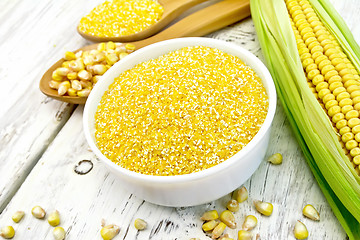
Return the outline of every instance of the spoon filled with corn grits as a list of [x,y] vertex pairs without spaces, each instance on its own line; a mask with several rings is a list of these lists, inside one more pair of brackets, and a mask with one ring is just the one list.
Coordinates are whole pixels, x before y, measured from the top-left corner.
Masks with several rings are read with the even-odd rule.
[[155,34],[168,25],[172,21],[185,11],[198,4],[209,0],[122,0],[108,0],[93,9],[90,13],[82,17],[77,28],[79,34],[88,40],[98,42],[112,41],[121,42],[137,41]]
[[85,104],[88,95],[97,81],[101,80],[101,76],[115,63],[123,59],[132,52],[148,45],[165,40],[182,37],[186,37],[203,36],[241,20],[249,16],[250,12],[249,0],[223,0],[189,15],[173,25],[159,33],[143,40],[126,43],[118,43],[111,42],[88,45],[73,52],[66,52],[64,57],[51,66],[44,74],[40,81],[39,87],[44,94],[50,97],[58,100],[75,104]]

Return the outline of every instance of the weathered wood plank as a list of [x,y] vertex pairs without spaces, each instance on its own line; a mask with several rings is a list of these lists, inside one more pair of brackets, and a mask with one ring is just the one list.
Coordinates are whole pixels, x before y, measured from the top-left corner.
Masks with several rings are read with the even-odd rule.
[[[48,145],[57,134],[69,117],[75,106],[52,100],[44,96],[38,89],[39,80],[44,70],[60,57],[63,48],[73,48],[77,45],[76,41],[69,44],[68,39],[78,35],[73,31],[68,31],[65,27],[57,29],[58,26],[53,26],[61,5],[45,1],[1,1],[0,22],[0,50],[1,54],[0,63],[0,74],[2,93],[0,97],[0,174],[1,178],[0,185],[0,213],[38,160]],[[68,21],[69,24],[75,20],[64,12],[63,20]],[[64,8],[67,3],[62,3]],[[79,37],[80,42],[84,41]],[[61,31],[65,32],[59,35]]]

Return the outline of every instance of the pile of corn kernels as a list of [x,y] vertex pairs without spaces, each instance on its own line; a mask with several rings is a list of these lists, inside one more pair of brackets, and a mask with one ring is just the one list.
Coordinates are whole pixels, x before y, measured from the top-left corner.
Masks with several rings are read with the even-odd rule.
[[118,61],[122,59],[135,50],[135,46],[132,44],[115,43],[110,41],[106,43],[100,43],[96,49],[88,51],[80,51],[75,53],[67,51],[64,57],[65,61],[63,62],[61,67],[57,68],[52,74],[52,79],[49,83],[50,88],[57,90],[58,94],[62,96],[63,95],[83,97],[87,97],[93,87],[99,80],[102,75],[112,66]]
[[250,142],[259,130],[266,117],[268,105],[268,98],[261,80],[250,67],[246,66],[240,59],[214,48],[196,46],[181,49],[152,60],[138,64],[133,68],[122,73],[114,82],[103,96],[95,116],[96,140],[99,148],[103,154],[117,164],[129,170],[148,175],[176,175],[187,174],[203,170],[219,164],[234,155]]

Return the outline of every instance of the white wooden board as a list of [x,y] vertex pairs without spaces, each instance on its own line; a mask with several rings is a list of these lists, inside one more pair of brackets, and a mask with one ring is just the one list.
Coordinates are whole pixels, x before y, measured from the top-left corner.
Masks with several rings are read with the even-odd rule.
[[[32,206],[41,205],[49,212],[56,209],[60,211],[63,226],[67,232],[67,239],[100,239],[101,220],[121,226],[120,234],[114,239],[188,239],[192,238],[209,239],[202,231],[199,218],[204,211],[211,209],[223,210],[230,196],[225,196],[219,200],[195,207],[173,208],[159,206],[145,202],[123,189],[119,181],[95,157],[88,147],[82,132],[82,115],[83,107],[78,107],[47,149],[47,145],[56,134],[74,107],[50,100],[42,95],[36,87],[44,70],[62,55],[65,50],[75,49],[88,43],[76,34],[75,27],[81,15],[90,10],[98,1],[52,1],[38,0],[33,2],[27,1],[4,0],[0,2],[0,18],[8,21],[0,21],[1,37],[0,50],[6,54],[8,60],[0,59],[0,78],[4,85],[4,94],[0,96],[1,136],[0,169],[0,205],[6,206],[0,216],[0,226],[12,224],[16,231],[15,239],[53,239],[51,234],[52,228],[46,221],[33,218],[30,213]],[[244,184],[249,190],[250,197],[235,215],[239,226],[247,214],[253,214],[258,217],[259,225],[253,230],[254,234],[259,233],[261,239],[294,239],[292,230],[296,220],[302,220],[308,227],[310,234],[309,239],[347,239],[346,234],[336,219],[313,177],[294,138],[280,104],[274,122],[271,145],[268,150],[268,155],[280,151],[284,157],[284,163],[277,167],[264,161],[252,177]],[[231,41],[243,46],[262,58],[260,50],[251,19],[247,19],[239,23],[210,35],[210,37]],[[349,26],[355,34],[356,39],[360,42],[359,19],[360,4],[355,0],[337,1],[334,5],[344,16]],[[254,198],[274,203],[274,214],[270,217],[259,216],[252,204]],[[301,213],[302,207],[309,202],[320,211],[321,222],[314,222],[304,218]],[[93,169],[86,175],[75,174],[74,168],[78,162],[85,159],[90,160],[93,164]],[[133,220],[139,217],[145,219],[149,225],[147,230],[138,233],[133,226]],[[25,210],[26,217],[18,224],[12,223],[11,216],[16,210]],[[62,121],[54,121],[57,111],[65,115]],[[229,235],[235,238],[237,230],[226,229]],[[22,71],[11,65],[17,63],[19,58]],[[32,168],[24,182],[24,174]],[[12,198],[12,193],[21,185],[19,189]]]

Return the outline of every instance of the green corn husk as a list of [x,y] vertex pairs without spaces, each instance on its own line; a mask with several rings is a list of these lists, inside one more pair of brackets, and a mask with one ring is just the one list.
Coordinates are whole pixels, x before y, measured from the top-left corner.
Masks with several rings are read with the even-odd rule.
[[[278,95],[309,166],[334,213],[345,230],[350,239],[360,239],[360,179],[341,147],[331,122],[308,86],[299,55],[297,49],[295,37],[292,29],[284,0],[250,0],[251,14],[267,65],[275,83]],[[309,0],[318,16],[337,40],[359,73],[360,67],[360,49],[347,26],[342,19],[327,0]]]

